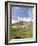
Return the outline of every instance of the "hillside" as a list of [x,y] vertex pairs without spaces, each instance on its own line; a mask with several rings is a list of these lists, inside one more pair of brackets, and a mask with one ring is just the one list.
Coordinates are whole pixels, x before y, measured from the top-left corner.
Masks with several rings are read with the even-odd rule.
[[16,28],[16,27],[19,28],[25,28],[32,27],[32,21],[28,22],[24,21],[20,21],[11,25],[13,26],[11,27]]
[[31,38],[32,36],[32,21],[28,22],[24,21],[19,21],[19,22],[12,24],[11,29],[10,33],[11,32],[10,34],[12,40],[13,37],[13,39],[24,38]]

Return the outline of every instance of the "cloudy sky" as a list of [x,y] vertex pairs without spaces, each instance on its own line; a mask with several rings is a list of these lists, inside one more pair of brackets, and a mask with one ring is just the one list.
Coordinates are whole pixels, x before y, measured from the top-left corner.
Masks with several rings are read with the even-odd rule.
[[11,10],[11,15],[12,23],[14,23],[21,20],[27,21],[31,21],[32,19],[32,8],[26,7],[12,7]]

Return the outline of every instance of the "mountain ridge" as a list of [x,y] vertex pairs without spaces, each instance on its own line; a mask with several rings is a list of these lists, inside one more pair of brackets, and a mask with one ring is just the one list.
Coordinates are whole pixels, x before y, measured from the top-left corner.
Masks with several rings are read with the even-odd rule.
[[16,25],[20,24],[18,25],[23,25],[24,23],[28,24],[26,23],[32,23],[32,21],[29,21],[29,22],[21,20],[22,21],[19,21],[15,23],[11,24],[12,26]]

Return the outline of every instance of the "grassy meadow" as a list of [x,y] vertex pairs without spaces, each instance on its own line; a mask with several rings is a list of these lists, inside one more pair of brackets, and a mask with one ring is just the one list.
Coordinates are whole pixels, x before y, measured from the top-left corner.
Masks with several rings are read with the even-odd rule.
[[28,25],[28,28],[20,28],[16,27],[16,28],[11,27],[10,34],[10,38],[13,39],[21,39],[28,38],[32,38],[32,22],[29,27]]

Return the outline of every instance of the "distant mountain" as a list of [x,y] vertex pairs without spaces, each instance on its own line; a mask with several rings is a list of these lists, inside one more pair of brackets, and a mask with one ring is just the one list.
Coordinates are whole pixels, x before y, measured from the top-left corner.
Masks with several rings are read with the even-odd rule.
[[28,22],[22,20],[18,22],[17,22],[11,25],[13,26],[18,25],[18,26],[21,25],[21,26],[24,25],[28,25],[32,24],[32,21]]

